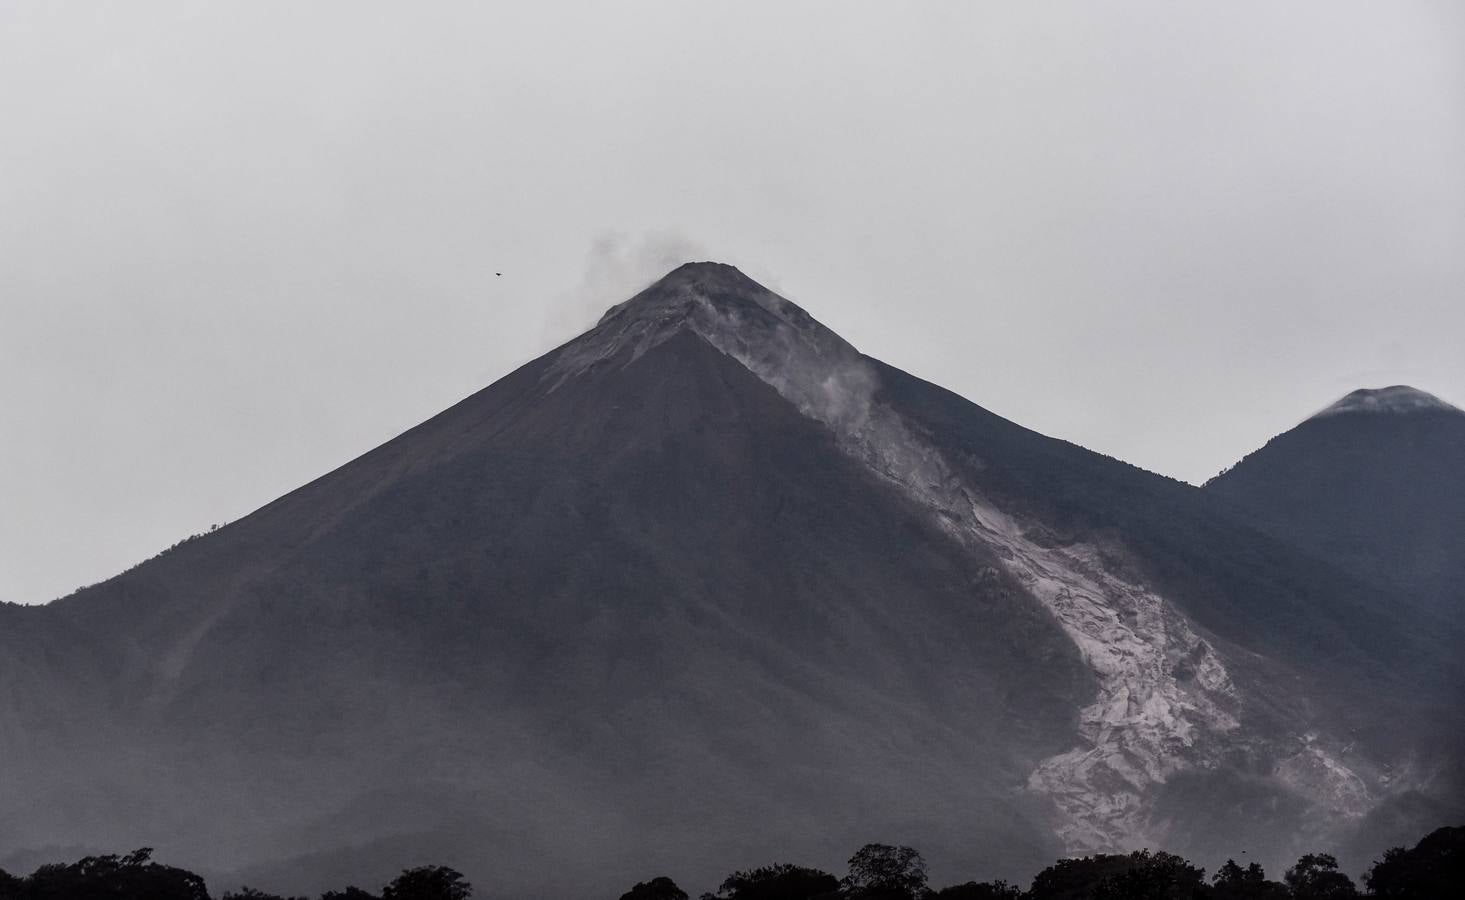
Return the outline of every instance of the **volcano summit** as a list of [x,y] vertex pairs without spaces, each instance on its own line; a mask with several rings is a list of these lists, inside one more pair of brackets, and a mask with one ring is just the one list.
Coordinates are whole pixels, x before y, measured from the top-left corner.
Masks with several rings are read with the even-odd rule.
[[1454,661],[1460,629],[1416,604],[1401,615],[1391,583],[1365,576],[1256,522],[1237,502],[1032,432],[863,354],[798,307],[723,264],[686,264],[605,315],[596,327],[410,431],[243,519],[46,607],[0,607],[1,848],[154,846],[173,859],[262,885],[332,885],[343,872],[367,880],[427,856],[515,896],[582,896],[659,869],[686,883],[713,883],[729,865],[792,857],[833,868],[851,846],[882,839],[921,846],[935,869],[1015,878],[1066,852],[1162,846],[1202,860],[1239,846],[1265,848],[1270,865],[1392,826],[1422,833],[1460,805],[1461,676]]

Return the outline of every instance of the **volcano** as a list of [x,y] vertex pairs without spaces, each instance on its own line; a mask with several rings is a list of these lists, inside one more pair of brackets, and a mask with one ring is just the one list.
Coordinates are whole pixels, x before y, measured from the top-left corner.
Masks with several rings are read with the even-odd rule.
[[54,847],[111,850],[141,845],[230,882],[297,891],[382,878],[419,861],[454,865],[492,896],[597,896],[656,872],[709,888],[730,870],[786,859],[837,870],[852,849],[872,839],[918,846],[941,876],[1024,878],[1062,853],[1161,846],[1205,861],[1246,846],[1271,866],[1358,836],[1382,810],[1441,809],[1459,796],[1436,772],[1460,753],[1462,679],[1455,663],[1458,629],[1395,613],[1395,587],[1257,523],[1237,502],[1032,432],[858,351],[797,306],[720,263],[687,264],[608,312],[594,328],[382,446],[244,518],[44,607],[0,607],[0,844],[15,862]]
[[1465,412],[1426,392],[1404,385],[1355,391],[1276,438],[1206,485],[1210,491],[1241,506],[1263,529],[1376,583],[1397,587],[1432,612],[1456,622],[1465,622],[1465,443]]

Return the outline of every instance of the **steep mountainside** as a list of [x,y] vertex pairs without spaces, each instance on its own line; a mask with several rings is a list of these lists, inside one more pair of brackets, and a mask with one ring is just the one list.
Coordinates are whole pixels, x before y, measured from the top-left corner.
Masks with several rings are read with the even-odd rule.
[[1252,527],[1207,493],[1033,433],[860,353],[798,308],[723,265],[688,264],[605,315],[599,326],[414,429],[244,519],[46,608],[0,607],[0,848],[155,846],[176,860],[291,889],[384,876],[413,861],[440,860],[511,896],[582,896],[657,871],[710,888],[726,867],[788,858],[832,868],[867,839],[917,844],[940,872],[1020,877],[1064,851],[1162,845],[1199,855],[1265,845],[1279,862],[1300,847],[1349,838],[1392,797],[1454,798],[1430,772],[1458,751],[1461,681],[1453,666],[1456,633],[1389,615],[1386,589]]
[[1208,490],[1246,510],[1266,531],[1316,552],[1319,556],[1375,582],[1400,585],[1428,609],[1458,623],[1465,622],[1465,413],[1429,394],[1403,385],[1375,390],[1358,390],[1273,440],[1206,485]]

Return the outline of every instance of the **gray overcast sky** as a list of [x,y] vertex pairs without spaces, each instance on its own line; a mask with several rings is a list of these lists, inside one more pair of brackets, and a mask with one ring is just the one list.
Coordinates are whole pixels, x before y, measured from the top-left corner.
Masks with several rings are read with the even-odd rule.
[[231,520],[372,447],[592,324],[599,311],[687,257],[729,261],[800,304],[862,349],[1033,428],[1196,483],[1353,387],[1405,382],[1465,402],[1465,4],[1449,2],[715,3],[72,2],[4,0],[0,19],[0,599],[37,603],[110,575],[209,523]]

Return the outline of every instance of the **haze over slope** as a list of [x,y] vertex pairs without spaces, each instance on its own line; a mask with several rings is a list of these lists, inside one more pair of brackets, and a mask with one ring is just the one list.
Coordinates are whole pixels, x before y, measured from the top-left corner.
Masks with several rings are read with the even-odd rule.
[[1277,857],[1350,835],[1382,801],[1410,792],[1441,797],[1429,765],[1454,753],[1461,698],[1450,633],[1391,615],[1378,586],[1256,530],[1207,493],[1026,430],[859,352],[797,307],[724,265],[685,265],[606,315],[594,329],[386,444],[242,520],[42,609],[0,608],[0,747],[7,749],[0,846],[155,846],[175,859],[297,889],[431,857],[516,895],[584,893],[660,870],[710,887],[726,864],[793,857],[830,868],[866,839],[920,845],[939,870],[1016,878],[1064,851],[1160,845],[1199,855],[1264,842]]

